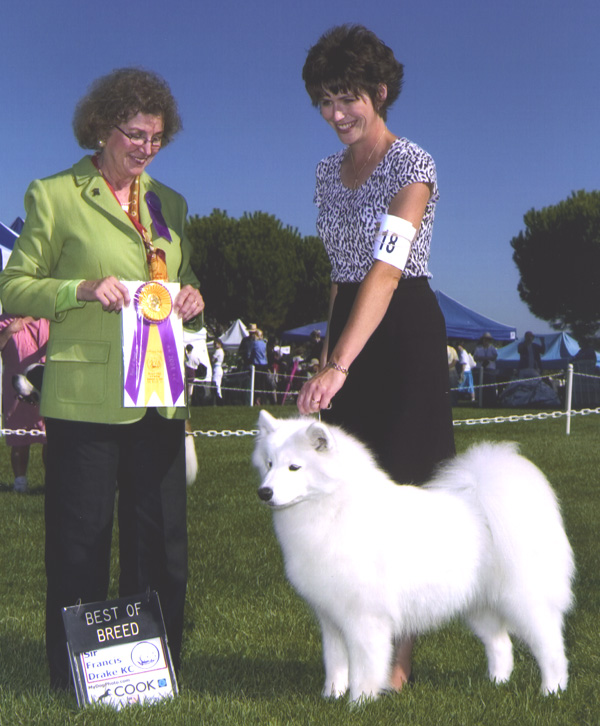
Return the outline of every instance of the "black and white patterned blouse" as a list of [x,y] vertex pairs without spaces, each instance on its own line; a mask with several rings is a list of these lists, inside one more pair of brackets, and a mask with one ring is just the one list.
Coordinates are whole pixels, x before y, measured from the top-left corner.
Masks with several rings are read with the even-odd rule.
[[395,140],[384,157],[364,184],[355,190],[344,186],[340,177],[340,168],[346,149],[341,150],[318,163],[316,174],[316,187],[314,200],[319,209],[317,220],[318,234],[323,242],[332,266],[331,278],[333,282],[361,282],[373,264],[373,246],[380,218],[386,213],[391,202],[400,189],[413,183],[422,182],[431,185],[433,191],[427,204],[421,225],[412,247],[403,277],[431,276],[428,269],[428,263],[435,207],[439,197],[435,164],[431,156],[417,145],[403,137]]

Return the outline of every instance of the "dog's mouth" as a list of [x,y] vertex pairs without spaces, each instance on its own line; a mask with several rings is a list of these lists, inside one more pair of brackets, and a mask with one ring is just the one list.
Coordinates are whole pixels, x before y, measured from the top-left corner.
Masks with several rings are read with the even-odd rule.
[[289,508],[299,503],[304,500],[298,498],[286,503],[278,503],[273,500],[273,490],[269,487],[260,487],[257,493],[263,504],[274,510],[280,510]]

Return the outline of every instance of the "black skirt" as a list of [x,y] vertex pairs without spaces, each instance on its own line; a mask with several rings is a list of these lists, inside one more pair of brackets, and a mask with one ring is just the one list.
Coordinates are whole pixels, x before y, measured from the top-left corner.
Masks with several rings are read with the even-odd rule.
[[[333,399],[331,409],[322,412],[323,420],[341,426],[364,442],[373,452],[381,465],[397,482],[418,484],[426,482],[438,463],[455,454],[447,359],[445,322],[435,296],[426,278],[407,278],[400,281],[382,321],[354,362],[344,386]],[[333,349],[347,321],[360,284],[339,283],[329,329],[329,353]]]

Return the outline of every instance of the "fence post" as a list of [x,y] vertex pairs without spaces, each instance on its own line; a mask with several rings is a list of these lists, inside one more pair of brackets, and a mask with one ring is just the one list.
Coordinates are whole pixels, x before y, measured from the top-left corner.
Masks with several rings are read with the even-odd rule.
[[478,376],[479,380],[478,387],[479,385],[478,392],[478,396],[479,408],[483,408],[483,389],[484,373],[484,369],[481,364],[478,368]]
[[255,367],[253,364],[250,369],[251,378],[250,383],[250,406],[254,405],[255,378]]
[[573,364],[569,363],[567,370],[567,380],[566,403],[566,434],[570,435],[571,414],[572,402],[573,374]]

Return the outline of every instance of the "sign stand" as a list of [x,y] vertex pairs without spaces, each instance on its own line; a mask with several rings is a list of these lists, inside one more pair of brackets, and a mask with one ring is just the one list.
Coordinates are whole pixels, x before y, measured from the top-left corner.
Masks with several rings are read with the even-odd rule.
[[71,670],[79,706],[83,707],[96,701],[119,709],[133,703],[149,703],[178,695],[177,683],[167,640],[158,594],[149,591],[143,594],[109,601],[81,604],[63,609],[62,615],[66,633]]

